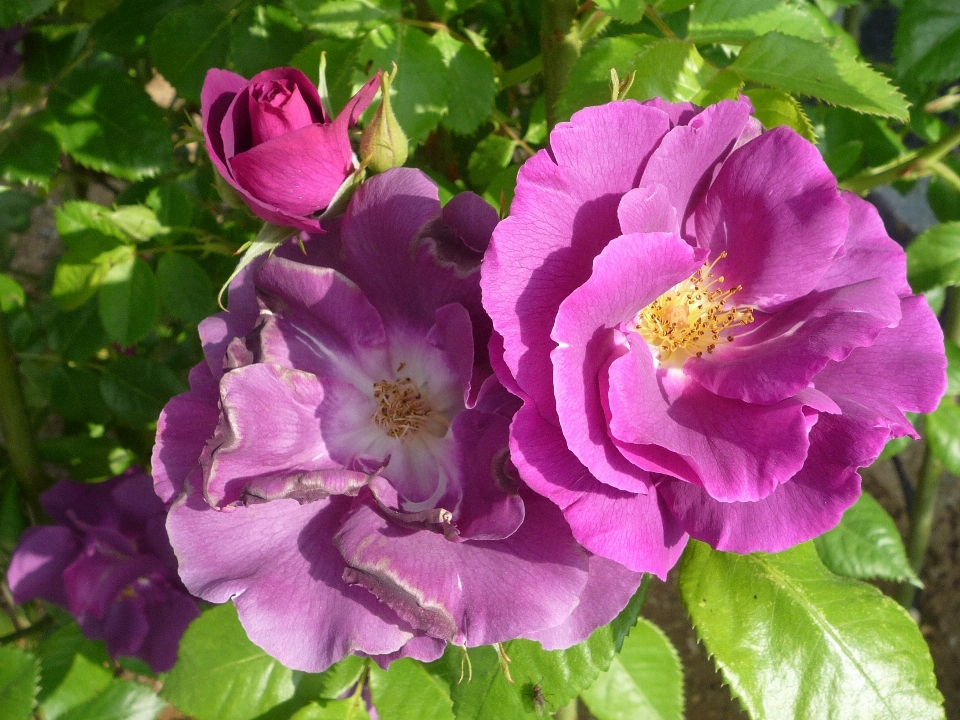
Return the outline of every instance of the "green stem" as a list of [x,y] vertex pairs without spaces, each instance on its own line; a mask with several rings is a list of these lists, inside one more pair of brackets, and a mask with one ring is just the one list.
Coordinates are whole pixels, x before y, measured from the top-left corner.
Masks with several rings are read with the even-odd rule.
[[538,55],[530,60],[520,65],[505,72],[500,79],[500,89],[502,90],[525,81],[542,72],[543,68],[543,55]]
[[575,697],[570,703],[558,709],[554,716],[555,720],[577,720],[578,716],[578,703]]
[[39,494],[51,484],[43,471],[37,447],[28,416],[20,383],[14,348],[10,339],[4,314],[0,310],[0,426],[3,430],[6,448],[26,502],[31,521],[35,523],[47,518],[39,502]]
[[[943,469],[941,464],[932,454],[928,443],[925,448],[914,499],[910,515],[910,527],[906,545],[908,560],[918,577],[920,575],[928,546],[932,525],[936,496],[940,478]],[[898,602],[909,610],[913,605],[917,588],[909,583],[901,583],[897,597]]]
[[662,19],[653,7],[647,4],[644,9],[644,14],[657,28],[663,34],[665,38],[672,39],[677,39],[676,35],[672,30]]
[[54,621],[53,617],[49,615],[27,627],[0,637],[0,645],[5,645],[44,631],[54,625]]
[[542,0],[541,48],[543,60],[543,72],[547,123],[550,130],[558,123],[557,102],[571,71],[579,56],[581,42],[575,21],[577,10],[577,0]]
[[957,344],[960,344],[960,287],[956,286],[950,286],[946,289],[944,321],[943,322],[945,338]]
[[934,173],[934,166],[960,143],[960,122],[937,142],[926,147],[903,155],[896,159],[878,167],[868,169],[840,183],[839,186],[843,189],[862,194],[877,186],[890,183],[902,179],[914,179]]

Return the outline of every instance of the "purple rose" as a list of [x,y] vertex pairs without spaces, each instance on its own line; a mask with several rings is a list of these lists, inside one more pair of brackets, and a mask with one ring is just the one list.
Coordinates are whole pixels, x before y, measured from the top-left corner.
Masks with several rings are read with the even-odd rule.
[[550,151],[540,151],[521,168],[511,215],[497,227],[483,264],[483,301],[504,344],[499,376],[525,402],[511,425],[511,451],[523,480],[561,507],[578,540],[592,552],[663,577],[676,560],[689,535],[727,552],[780,551],[834,527],[861,491],[857,469],[872,462],[890,438],[915,433],[902,411],[931,412],[946,387],[942,334],[930,309],[906,285],[904,252],[888,237],[873,206],[839,189],[815,147],[784,126],[762,133],[747,101],[725,101],[705,109],[656,101],[640,104],[630,100],[582,110],[552,131]]
[[164,529],[166,508],[153,492],[151,476],[132,470],[96,485],[62,481],[40,496],[43,507],[57,525],[27,528],[15,550],[8,572],[8,583],[18,604],[38,597],[65,608],[75,616],[85,636],[105,641],[111,656],[134,656],[146,662],[156,673],[168,670],[175,664],[180,638],[190,622],[200,614],[194,599],[188,594],[177,574],[177,562]]
[[201,92],[202,124],[208,153],[217,171],[238,193],[252,211],[267,222],[315,232],[321,231],[317,217],[330,203],[338,189],[355,168],[348,132],[373,99],[378,87],[378,77],[372,77],[334,120],[327,115],[316,88],[301,71],[293,68],[278,68],[261,72],[249,81],[231,71],[209,69]]
[[480,303],[479,263],[497,219],[497,212],[474,194],[460,194],[441,210],[435,185],[418,170],[395,169],[371,179],[356,192],[343,219],[328,223],[323,241],[289,245],[240,274],[230,290],[230,310],[208,319],[199,326],[207,361],[193,370],[190,391],[173,399],[161,414],[154,456],[156,491],[172,504],[167,525],[186,587],[212,603],[233,599],[249,638],[291,668],[318,672],[350,653],[371,655],[384,664],[403,656],[435,660],[448,642],[472,647],[527,636],[549,647],[565,647],[580,641],[622,609],[638,586],[640,575],[582,549],[554,504],[519,485],[507,448],[510,417],[519,404],[493,376],[486,351],[491,328]]

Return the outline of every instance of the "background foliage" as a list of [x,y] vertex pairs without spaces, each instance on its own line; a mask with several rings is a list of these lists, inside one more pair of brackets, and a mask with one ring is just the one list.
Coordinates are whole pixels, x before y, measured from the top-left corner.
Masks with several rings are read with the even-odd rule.
[[[393,108],[412,145],[410,161],[440,184],[442,199],[469,188],[506,213],[520,164],[547,142],[548,127],[584,106],[610,100],[610,67],[624,80],[622,97],[712,103],[745,93],[765,126],[788,125],[817,145],[843,186],[858,193],[891,183],[897,193],[923,193],[938,221],[908,248],[909,280],[942,313],[951,367],[949,393],[935,413],[915,420],[926,436],[920,472],[903,486],[913,505],[906,547],[887,512],[868,495],[849,510],[839,527],[810,543],[777,555],[733,556],[693,542],[679,568],[679,591],[700,639],[744,708],[753,718],[936,718],[944,715],[925,641],[904,609],[862,580],[884,579],[905,608],[913,606],[941,472],[960,473],[960,301],[960,123],[960,7],[955,0],[661,0],[644,5],[633,0],[496,0],[3,0],[0,27],[29,22],[22,70],[0,87],[0,364],[20,372],[0,380],[7,453],[0,460],[0,556],[4,564],[31,517],[39,520],[36,497],[52,476],[95,482],[135,464],[148,465],[158,413],[171,396],[184,390],[187,370],[202,357],[195,325],[216,309],[216,293],[236,264],[235,253],[257,235],[259,220],[221,199],[198,129],[200,88],[209,67],[227,68],[248,77],[267,68],[291,64],[315,79],[324,52],[331,100],[338,109],[375,70],[398,63]],[[198,720],[365,718],[373,706],[382,720],[516,717],[679,718],[684,714],[683,673],[677,652],[657,626],[640,617],[646,585],[616,621],[573,649],[551,653],[526,640],[464,652],[456,647],[432,665],[403,660],[384,670],[353,656],[317,676],[289,670],[248,642],[231,605],[208,608],[186,633],[175,669],[158,679],[136,660],[109,661],[101,643],[84,639],[70,616],[47,605],[14,606],[5,587],[0,626],[0,719],[154,718],[168,704]],[[865,18],[885,18],[894,36],[878,40],[866,32]],[[895,441],[880,462],[896,458],[910,441]],[[11,379],[19,379],[26,404],[20,409]]]

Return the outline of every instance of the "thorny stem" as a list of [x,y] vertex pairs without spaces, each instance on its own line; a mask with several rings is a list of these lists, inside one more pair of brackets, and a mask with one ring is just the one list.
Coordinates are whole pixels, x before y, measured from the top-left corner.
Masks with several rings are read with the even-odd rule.
[[672,30],[662,19],[653,7],[647,4],[644,9],[644,14],[657,28],[663,34],[665,38],[672,39],[677,39],[676,35]]
[[577,0],[542,0],[542,20],[540,37],[543,60],[544,89],[548,129],[552,130],[558,121],[557,110],[557,102],[571,71],[579,56],[581,42],[575,21],[577,13]]
[[865,193],[874,187],[903,179],[914,179],[937,172],[937,166],[940,160],[960,144],[960,122],[936,142],[918,150],[907,153],[888,163],[874,168],[870,168],[840,183],[840,188],[861,194]]
[[53,616],[47,615],[33,624],[1,637],[0,638],[0,645],[5,645],[44,631],[55,624]]
[[[907,558],[918,577],[921,572],[929,541],[939,480],[943,469],[941,463],[932,455],[929,442],[925,448],[914,499],[910,515],[910,528],[906,543]],[[899,586],[897,601],[908,610],[913,606],[917,589],[907,581]]]
[[4,433],[5,444],[13,469],[21,488],[31,522],[35,524],[47,518],[39,502],[39,495],[51,484],[43,470],[24,400],[20,382],[15,350],[10,339],[4,314],[0,310],[0,424]]

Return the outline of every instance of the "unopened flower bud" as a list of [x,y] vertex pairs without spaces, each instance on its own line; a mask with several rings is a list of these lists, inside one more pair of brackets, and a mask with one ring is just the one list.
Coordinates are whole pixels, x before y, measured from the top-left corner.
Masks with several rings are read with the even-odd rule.
[[361,160],[372,173],[379,173],[404,164],[408,156],[408,141],[392,110],[389,93],[391,84],[397,75],[397,67],[394,62],[392,73],[380,72],[381,94],[381,103],[377,109],[372,120],[364,131],[361,139],[360,150]]

